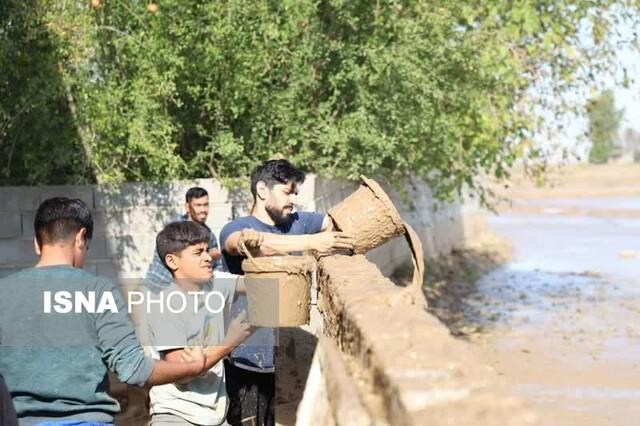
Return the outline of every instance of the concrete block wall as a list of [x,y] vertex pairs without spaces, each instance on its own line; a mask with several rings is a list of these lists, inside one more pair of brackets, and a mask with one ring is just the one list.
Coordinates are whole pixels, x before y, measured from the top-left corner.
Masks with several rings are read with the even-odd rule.
[[87,258],[86,269],[99,275],[118,280],[142,278],[152,258],[155,247],[155,236],[162,227],[178,215],[184,213],[184,197],[187,189],[193,186],[202,186],[209,191],[211,207],[208,224],[216,234],[232,217],[232,205],[228,191],[211,178],[191,181],[180,181],[163,184],[139,183],[127,183],[116,186],[54,186],[32,187],[0,187],[0,276],[4,276],[16,270],[33,265],[36,259],[33,247],[34,230],[33,223],[36,209],[41,201],[54,196],[64,196],[82,199],[91,209],[94,221],[94,232]]

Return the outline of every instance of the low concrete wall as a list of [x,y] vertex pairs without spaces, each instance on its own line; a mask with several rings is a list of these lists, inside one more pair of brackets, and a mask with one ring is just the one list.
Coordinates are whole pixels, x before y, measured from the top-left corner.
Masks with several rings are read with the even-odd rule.
[[[324,334],[332,338],[332,342],[319,345],[298,413],[298,425],[316,424],[308,421],[311,412],[325,424],[344,425],[381,425],[527,425],[536,424],[537,417],[502,387],[494,371],[482,363],[467,343],[452,337],[446,327],[419,305],[410,305],[402,295],[407,289],[400,288],[384,277],[376,267],[363,256],[336,256],[322,258],[319,263],[320,296],[318,306],[324,318]],[[342,393],[335,393],[336,382],[343,389]],[[332,349],[334,343],[341,349],[342,353]]]

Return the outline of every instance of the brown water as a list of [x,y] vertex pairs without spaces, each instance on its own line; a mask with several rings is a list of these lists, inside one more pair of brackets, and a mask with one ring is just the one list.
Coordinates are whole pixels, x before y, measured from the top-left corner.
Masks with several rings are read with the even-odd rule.
[[[640,421],[640,219],[590,215],[589,210],[611,205],[612,199],[582,198],[578,206],[584,214],[575,216],[563,214],[562,209],[575,205],[574,200],[552,200],[536,214],[507,213],[490,219],[491,228],[514,243],[515,257],[510,264],[482,278],[478,284],[478,292],[470,301],[471,313],[489,332],[478,336],[477,343],[487,360],[510,385],[514,393],[531,401],[541,415],[543,425],[638,425]],[[640,197],[614,201],[627,209],[636,210],[640,204]]]

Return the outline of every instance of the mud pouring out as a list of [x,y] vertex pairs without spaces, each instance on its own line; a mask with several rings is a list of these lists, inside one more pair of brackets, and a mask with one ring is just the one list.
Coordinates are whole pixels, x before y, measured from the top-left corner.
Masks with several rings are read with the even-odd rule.
[[[279,256],[255,257],[246,249],[247,258],[242,263],[247,291],[249,321],[254,326],[277,327],[292,327],[308,323],[309,317],[312,278],[317,269],[317,261],[311,256]],[[337,230],[346,232],[352,235],[356,241],[352,254],[363,254],[398,236],[404,235],[411,249],[414,274],[411,289],[421,293],[424,267],[422,246],[416,234],[410,226],[404,222],[390,199],[378,183],[373,180],[362,176],[362,184],[356,191],[334,207],[329,209],[328,214]]]

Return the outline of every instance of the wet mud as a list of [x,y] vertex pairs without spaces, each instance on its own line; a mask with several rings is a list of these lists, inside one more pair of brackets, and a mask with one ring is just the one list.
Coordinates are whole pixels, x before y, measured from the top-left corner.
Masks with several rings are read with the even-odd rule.
[[592,185],[588,182],[589,174],[581,170],[553,188],[520,190],[513,209],[504,210],[490,220],[491,230],[512,245],[511,256],[506,258],[494,255],[501,250],[487,247],[480,251],[455,253],[451,258],[426,265],[428,280],[426,293],[430,300],[430,310],[449,326],[452,333],[471,343],[485,362],[493,367],[509,386],[513,394],[530,402],[544,425],[636,425],[640,416],[640,254],[640,194],[634,193],[637,182],[616,182],[613,175],[603,176],[607,169],[598,169],[597,176],[609,183],[609,197],[599,183]]

